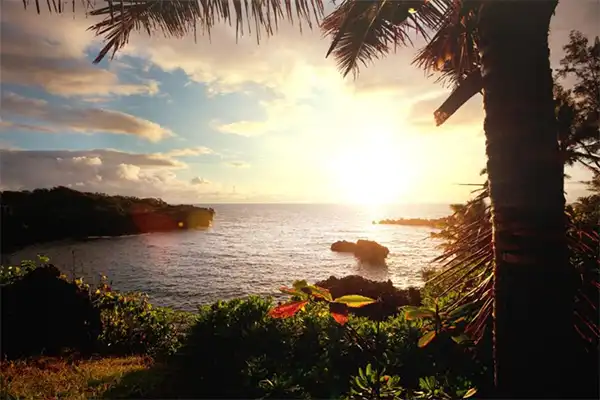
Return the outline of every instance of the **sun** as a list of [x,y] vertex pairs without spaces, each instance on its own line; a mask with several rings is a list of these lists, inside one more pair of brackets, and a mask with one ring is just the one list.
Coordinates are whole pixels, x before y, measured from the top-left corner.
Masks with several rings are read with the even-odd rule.
[[359,204],[386,204],[399,202],[410,190],[416,166],[412,161],[414,157],[407,157],[405,151],[399,151],[391,140],[374,140],[367,143],[358,144],[342,149],[330,159],[333,185],[337,191],[336,196],[345,202]]

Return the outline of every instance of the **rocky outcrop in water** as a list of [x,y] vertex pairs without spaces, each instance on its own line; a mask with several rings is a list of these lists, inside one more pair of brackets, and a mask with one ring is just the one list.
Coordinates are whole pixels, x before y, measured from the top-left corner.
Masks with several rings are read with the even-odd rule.
[[331,251],[338,252],[353,253],[360,261],[371,263],[384,263],[385,259],[389,254],[389,249],[386,247],[381,245],[374,241],[364,240],[359,240],[355,243],[346,241],[337,241],[331,245]]
[[367,317],[376,320],[382,320],[399,312],[398,307],[409,305],[417,306],[421,305],[421,294],[418,288],[410,287],[407,289],[399,289],[393,286],[391,280],[383,282],[370,280],[357,275],[351,275],[339,278],[332,276],[326,280],[315,283],[316,285],[329,289],[334,298],[350,294],[357,294],[380,300],[377,303],[365,306],[361,308],[350,309],[354,314]]

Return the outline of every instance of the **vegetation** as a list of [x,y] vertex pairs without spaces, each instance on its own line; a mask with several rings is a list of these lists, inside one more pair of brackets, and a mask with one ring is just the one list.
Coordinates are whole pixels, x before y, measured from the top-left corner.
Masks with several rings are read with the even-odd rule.
[[211,225],[215,210],[185,205],[170,205],[159,199],[149,198],[142,199],[129,196],[110,196],[100,193],[89,193],[81,192],[64,187],[57,187],[52,189],[38,189],[31,191],[8,191],[0,192],[2,226],[1,247],[3,253],[9,253],[21,247],[35,243],[71,238],[78,239],[94,236],[113,236],[204,227]]
[[146,294],[114,292],[104,276],[96,287],[90,286],[80,278],[68,281],[65,275],[60,275],[57,269],[42,256],[38,262],[24,261],[18,266],[0,266],[0,293],[3,307],[1,321],[2,356],[11,359],[42,354],[56,356],[69,348],[85,355],[95,354],[106,355],[146,355],[160,358],[174,353],[181,345],[187,330],[196,321],[193,314],[150,305]]
[[[429,324],[414,317],[414,310],[408,319],[404,314],[382,315],[377,307],[393,299],[398,304],[420,306],[420,297],[416,288],[402,292],[390,285],[363,280],[363,292],[375,294],[380,287],[382,296],[367,297],[364,294],[342,294],[359,287],[361,277],[331,278],[321,283],[330,286],[332,290],[297,281],[292,288],[282,288],[291,295],[293,302],[277,306],[269,298],[250,297],[201,307],[195,315],[151,307],[141,295],[112,292],[104,280],[98,287],[91,287],[79,279],[68,282],[64,276],[59,277],[44,272],[45,279],[59,280],[88,295],[94,307],[101,312],[101,331],[91,352],[75,346],[39,358],[43,348],[11,362],[2,362],[3,396],[18,396],[20,399],[56,396],[67,399],[104,395],[110,398],[119,397],[147,398],[372,398],[367,393],[377,392],[385,398],[436,398],[441,393],[460,398],[472,388],[473,382],[481,382],[489,366],[483,366],[474,356],[473,349],[440,335],[425,346],[418,344]],[[41,272],[53,269],[43,257],[37,262],[24,262],[18,267],[2,267],[2,294]],[[28,326],[38,336],[56,337],[52,332],[61,328],[49,325]],[[14,324],[1,323],[3,340],[8,331],[20,329]],[[363,317],[351,312],[372,307]],[[36,322],[38,317],[29,308],[27,318]],[[45,312],[42,299],[34,301]],[[45,282],[36,288],[55,287]],[[228,376],[225,386],[220,378]]]

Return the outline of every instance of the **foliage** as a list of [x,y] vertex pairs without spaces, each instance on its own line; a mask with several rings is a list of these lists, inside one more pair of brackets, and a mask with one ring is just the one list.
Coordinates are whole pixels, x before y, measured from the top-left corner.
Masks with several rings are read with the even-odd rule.
[[269,316],[276,318],[285,318],[293,316],[299,311],[304,309],[309,302],[314,301],[325,302],[333,319],[341,325],[344,325],[348,320],[348,312],[349,308],[360,308],[375,303],[375,300],[362,295],[346,295],[333,299],[331,293],[327,289],[314,285],[310,285],[304,280],[299,281],[295,281],[292,288],[286,287],[279,288],[283,292],[291,295],[296,299],[287,303],[278,305],[269,312]]
[[[185,345],[166,363],[170,372],[155,395],[159,397],[212,398],[310,397],[315,398],[338,398],[349,396],[353,387],[357,389],[355,376],[358,370],[369,364],[384,377],[384,369],[390,377],[400,377],[403,389],[417,391],[420,377],[435,376],[442,380],[447,379],[453,390],[460,388],[454,384],[465,380],[481,382],[486,367],[477,361],[466,347],[451,341],[442,340],[425,348],[419,348],[420,326],[417,321],[407,321],[402,314],[379,322],[349,314],[343,326],[330,316],[329,306],[333,303],[345,306],[362,304],[363,299],[328,300],[324,292],[301,283],[295,288],[286,288],[292,293],[294,308],[273,306],[270,300],[258,297],[220,302],[200,308],[198,321],[191,331]],[[271,318],[272,310],[282,311],[287,318]],[[397,378],[392,378],[390,389],[397,390]],[[296,303],[307,301],[302,312]],[[227,377],[227,385],[221,384],[223,375]]]
[[[580,162],[596,174],[589,184],[590,195],[579,198],[575,203],[566,207],[567,235],[570,252],[570,263],[578,277],[578,289],[576,299],[576,328],[584,340],[593,346],[598,343],[599,332],[597,315],[598,297],[600,237],[599,233],[600,211],[600,169],[598,164],[599,136],[597,121],[598,100],[594,97],[597,92],[597,82],[591,82],[589,77],[597,73],[600,64],[598,40],[591,47],[581,33],[574,31],[570,35],[571,41],[565,47],[566,54],[561,63],[563,67],[557,75],[557,79],[575,76],[575,89],[569,92],[556,83],[555,88],[560,134],[560,143],[566,165]],[[445,220],[440,232],[432,233],[433,237],[444,240],[441,245],[443,253],[434,260],[443,264],[440,273],[429,279],[424,291],[431,297],[440,297],[446,303],[439,306],[448,312],[463,306],[470,308],[467,332],[477,340],[481,338],[491,321],[493,274],[492,222],[488,188],[486,184],[475,192],[474,198],[465,204],[452,205],[453,214]]]
[[339,297],[351,294],[357,294],[375,299],[377,299],[377,302],[358,308],[350,308],[349,312],[358,316],[363,316],[373,320],[383,320],[388,317],[397,315],[400,307],[408,305],[416,306],[420,306],[422,302],[422,298],[420,288],[410,287],[403,289],[396,288],[390,280],[384,282],[370,280],[357,275],[349,275],[341,278],[337,278],[332,276],[325,280],[315,283],[315,285],[329,290],[333,297]]
[[398,399],[402,393],[403,389],[400,384],[400,378],[396,376],[390,376],[385,374],[385,369],[382,370],[374,369],[371,364],[367,364],[364,371],[360,367],[358,370],[358,376],[351,377],[351,385],[349,399],[358,400],[387,399]]
[[[558,69],[555,79],[555,92],[557,100],[557,116],[559,124],[559,140],[562,152],[566,154],[565,163],[570,165],[577,161],[596,174],[600,172],[600,84],[598,80],[600,73],[600,38],[596,37],[593,44],[589,44],[588,38],[578,31],[571,31],[568,43],[563,47],[565,54],[560,62],[561,68]],[[558,82],[572,78],[574,82],[573,88],[568,90],[562,88]]]
[[[106,355],[123,355],[138,354],[156,357],[166,356],[174,353],[181,345],[189,328],[195,321],[194,314],[161,307],[154,307],[148,300],[148,296],[141,293],[124,293],[113,291],[105,276],[101,277],[100,283],[96,286],[92,286],[86,283],[80,278],[69,281],[65,275],[55,278],[67,282],[89,297],[94,308],[100,312],[101,329],[94,345],[94,351]],[[25,260],[20,263],[21,267],[15,266],[0,266],[0,276],[4,285],[11,285],[25,277],[37,268],[46,266],[49,258],[39,257],[39,263]],[[60,296],[57,292],[53,296]],[[78,315],[71,315],[73,319]]]
[[52,189],[36,189],[32,191],[0,191],[2,226],[1,247],[3,253],[9,253],[21,247],[34,243],[71,238],[84,238],[92,236],[112,236],[157,231],[164,231],[209,226],[213,218],[214,210],[187,205],[170,205],[159,199],[151,198],[142,199],[129,196],[109,196],[105,194],[81,192],[64,187],[56,187]]
[[48,263],[49,259],[44,256],[38,255],[38,259],[37,262],[33,260],[22,260],[19,265],[11,266],[13,265],[0,265],[0,285],[4,285],[16,282],[18,280],[41,265]]
[[106,277],[102,276],[101,282],[95,290],[81,279],[75,280],[76,284],[90,291],[95,306],[101,310],[102,331],[99,337],[98,351],[107,354],[145,354],[155,357],[166,356],[174,353],[181,345],[189,328],[193,323],[196,317],[192,314],[163,307],[154,307],[148,300],[148,296],[142,293],[121,293],[112,291]]

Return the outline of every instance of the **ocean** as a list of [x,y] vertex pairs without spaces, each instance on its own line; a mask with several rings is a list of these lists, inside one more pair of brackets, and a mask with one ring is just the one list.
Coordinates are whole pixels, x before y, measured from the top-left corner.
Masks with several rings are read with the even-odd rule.
[[[333,276],[356,274],[378,281],[390,280],[398,287],[417,286],[422,284],[420,272],[423,267],[430,265],[433,258],[440,254],[439,242],[429,237],[433,228],[390,225],[373,225],[372,221],[387,218],[436,218],[450,214],[448,205],[390,205],[382,206],[360,205],[272,204],[216,204],[211,206],[217,211],[213,225],[207,229],[96,239],[80,242],[67,241],[33,246],[21,250],[10,257],[11,262],[35,258],[37,254],[47,255],[55,265],[68,275],[84,276],[88,282],[97,282],[102,274],[108,276],[115,290],[147,292],[154,304],[192,311],[199,305],[252,294],[277,295],[279,286],[291,284],[297,278],[313,282]],[[361,264],[352,255],[330,252],[330,245],[337,240],[355,241],[359,239],[374,240],[391,249],[385,266],[377,267]]]

